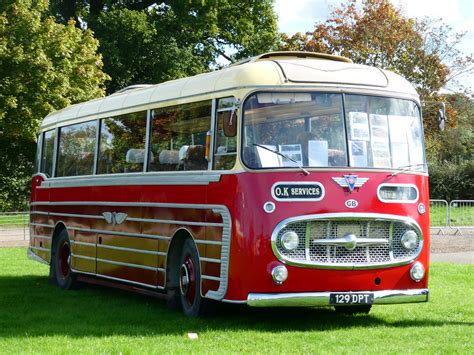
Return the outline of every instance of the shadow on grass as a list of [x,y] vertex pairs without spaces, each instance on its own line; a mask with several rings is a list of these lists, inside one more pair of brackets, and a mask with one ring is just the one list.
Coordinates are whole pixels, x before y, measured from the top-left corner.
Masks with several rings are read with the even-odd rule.
[[0,337],[22,337],[64,335],[75,337],[120,335],[135,336],[160,335],[179,335],[189,332],[204,332],[216,330],[251,330],[267,332],[304,331],[325,331],[343,328],[384,326],[389,327],[427,327],[449,325],[474,325],[474,323],[431,320],[427,318],[418,320],[404,319],[394,322],[389,322],[373,315],[345,316],[338,315],[331,309],[310,309],[306,308],[276,309],[257,309],[239,305],[224,305],[213,318],[199,319],[187,318],[179,312],[169,310],[166,306],[166,302],[153,298],[98,286],[83,284],[79,290],[65,291],[49,284],[45,276],[27,276],[12,277],[0,276]]

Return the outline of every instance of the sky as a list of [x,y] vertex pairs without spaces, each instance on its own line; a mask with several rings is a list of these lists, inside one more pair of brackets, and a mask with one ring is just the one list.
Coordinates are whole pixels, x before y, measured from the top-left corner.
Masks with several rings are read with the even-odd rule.
[[[454,32],[468,31],[460,44],[456,48],[466,55],[474,54],[474,0],[391,0],[392,3],[398,7],[402,7],[403,14],[411,18],[422,18],[426,16],[431,18],[438,19],[452,27]],[[278,16],[279,31],[287,33],[291,35],[297,32],[306,32],[313,29],[316,22],[324,22],[328,17],[335,6],[339,6],[344,0],[276,0],[274,8]],[[460,78],[474,93],[474,74]],[[447,89],[451,90],[456,88],[448,85]]]

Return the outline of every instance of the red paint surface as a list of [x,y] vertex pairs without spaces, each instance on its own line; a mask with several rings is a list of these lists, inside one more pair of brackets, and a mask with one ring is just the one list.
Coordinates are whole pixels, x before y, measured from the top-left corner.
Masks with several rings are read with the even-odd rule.
[[[207,185],[159,186],[121,186],[36,189],[42,178],[34,177],[32,201],[91,201],[146,202],[226,205],[232,217],[232,233],[228,289],[225,298],[231,300],[245,300],[250,292],[261,293],[336,291],[410,289],[427,288],[428,272],[421,282],[415,283],[409,276],[410,264],[398,267],[366,270],[327,270],[288,266],[289,274],[288,280],[282,285],[275,285],[269,273],[269,266],[279,262],[271,248],[270,237],[276,225],[283,220],[290,217],[322,213],[379,213],[410,217],[420,225],[424,238],[423,249],[418,259],[428,271],[429,252],[429,210],[428,177],[419,175],[399,174],[394,176],[380,172],[351,172],[360,177],[370,178],[365,185],[351,193],[333,181],[331,177],[342,177],[346,172],[322,172],[312,171],[309,176],[304,176],[299,172],[262,172],[223,174],[220,181]],[[325,197],[319,202],[295,202],[275,201],[271,195],[271,187],[277,181],[311,182],[316,181],[325,187]],[[133,214],[139,213],[144,217],[194,221],[221,222],[221,218],[210,210],[176,209],[161,209],[153,212],[144,207],[140,212],[124,211]],[[407,183],[417,185],[420,195],[417,203],[383,203],[377,199],[377,187],[382,183]],[[220,240],[218,228],[194,228],[193,232],[209,240]],[[264,213],[263,206],[268,200],[276,204],[276,211],[271,214]],[[344,205],[347,199],[358,200],[358,207],[351,209]],[[86,207],[81,213],[97,214],[97,206]],[[426,214],[420,215],[417,210],[420,201],[426,205]],[[208,257],[216,257],[216,251],[209,247]],[[173,233],[173,227],[161,226],[169,233]],[[217,282],[209,282],[213,289],[217,289]],[[381,283],[376,286],[374,278],[381,278]],[[40,224],[43,216],[35,215]],[[92,222],[83,220],[89,228]],[[217,269],[209,265],[208,269]],[[40,228],[36,233],[41,234]]]

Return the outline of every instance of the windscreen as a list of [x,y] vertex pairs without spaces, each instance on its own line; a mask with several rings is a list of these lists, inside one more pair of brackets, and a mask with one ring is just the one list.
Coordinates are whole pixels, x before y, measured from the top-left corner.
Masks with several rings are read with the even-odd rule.
[[424,170],[424,160],[421,121],[418,106],[413,102],[408,100],[362,95],[344,95],[336,93],[258,93],[249,97],[244,104],[243,146],[242,155],[244,164],[253,169],[266,168],[315,167],[342,167],[379,168],[395,169],[408,167],[414,170]]

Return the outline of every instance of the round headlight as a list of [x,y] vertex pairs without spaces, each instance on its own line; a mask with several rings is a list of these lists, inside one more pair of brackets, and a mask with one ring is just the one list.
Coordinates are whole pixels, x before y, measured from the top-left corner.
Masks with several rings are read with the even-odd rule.
[[401,243],[404,248],[408,250],[412,250],[415,249],[418,243],[418,237],[417,233],[411,230],[407,230],[402,236],[401,239]]
[[287,231],[282,235],[281,239],[281,243],[284,248],[288,251],[292,251],[296,249],[298,247],[299,239],[297,234],[293,231]]
[[288,272],[287,268],[283,265],[279,265],[275,267],[274,267],[271,272],[272,277],[275,283],[280,284],[282,284],[288,277]]
[[410,271],[410,275],[413,280],[417,282],[418,282],[423,279],[425,272],[424,266],[419,262],[417,262],[411,267]]

